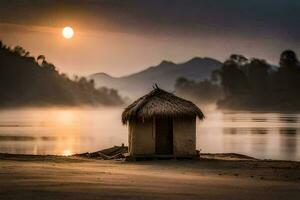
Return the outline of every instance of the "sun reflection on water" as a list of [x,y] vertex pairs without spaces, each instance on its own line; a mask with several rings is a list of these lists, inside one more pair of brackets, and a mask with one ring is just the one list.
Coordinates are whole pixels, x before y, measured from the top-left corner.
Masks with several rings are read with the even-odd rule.
[[69,149],[65,149],[64,151],[63,149],[62,155],[65,156],[69,156],[73,155],[73,152]]
[[[127,138],[127,127],[121,125],[120,118],[123,109],[119,108],[112,109],[96,108],[91,109],[81,108],[52,108],[50,109],[40,109],[6,110],[0,112],[0,152],[9,153],[46,155],[48,154],[69,156],[73,154],[87,152],[92,152],[122,143],[126,144]],[[197,148],[205,152],[215,153],[222,152],[235,152],[252,156],[264,159],[281,159],[300,160],[300,114],[276,113],[223,112],[214,111],[206,113],[206,119],[202,122],[197,122]]]
[[76,114],[75,113],[74,111],[70,110],[60,110],[58,111],[57,111],[53,117],[54,117],[54,122],[55,120],[56,124],[58,124],[62,126],[66,126],[71,125],[74,123]]

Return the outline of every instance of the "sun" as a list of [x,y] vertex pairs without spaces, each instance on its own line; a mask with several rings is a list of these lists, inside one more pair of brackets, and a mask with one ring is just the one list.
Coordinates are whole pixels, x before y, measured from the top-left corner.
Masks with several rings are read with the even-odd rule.
[[63,37],[67,39],[71,39],[73,37],[74,33],[74,31],[72,27],[66,26],[68,27],[64,27],[62,31],[62,33]]

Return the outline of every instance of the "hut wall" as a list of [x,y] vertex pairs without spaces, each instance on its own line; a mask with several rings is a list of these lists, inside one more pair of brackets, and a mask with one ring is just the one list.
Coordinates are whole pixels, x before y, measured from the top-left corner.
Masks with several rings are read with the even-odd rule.
[[196,119],[194,118],[195,119],[184,120],[182,119],[178,120],[174,120],[173,125],[173,135],[174,155],[177,156],[184,156],[195,155],[196,153]]
[[135,122],[137,123],[130,123],[129,126],[129,152],[130,156],[139,155],[151,154],[155,154],[155,131],[153,127],[154,127],[152,122],[143,122],[145,123],[139,122]]

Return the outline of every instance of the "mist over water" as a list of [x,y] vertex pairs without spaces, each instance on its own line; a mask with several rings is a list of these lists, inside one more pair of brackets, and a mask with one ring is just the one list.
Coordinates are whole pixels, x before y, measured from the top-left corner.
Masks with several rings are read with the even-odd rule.
[[[65,108],[31,109],[5,110],[0,111],[0,153],[34,154],[43,155],[47,154],[60,155],[70,155],[76,153],[91,152],[115,145],[127,144],[127,126],[121,125],[121,114],[124,108]],[[300,114],[284,113],[262,113],[240,112],[222,112],[213,110],[206,112],[206,119],[202,122],[197,121],[197,149],[201,149],[201,153],[223,153],[228,152],[241,153],[259,158],[268,159],[300,160]]]
[[0,152],[16,153],[21,154],[45,154],[68,155],[76,153],[95,151],[114,145],[119,145],[127,142],[127,129],[121,123],[120,117],[122,110],[121,108],[109,108],[111,109],[101,108],[55,108],[53,109],[33,109],[0,111]]

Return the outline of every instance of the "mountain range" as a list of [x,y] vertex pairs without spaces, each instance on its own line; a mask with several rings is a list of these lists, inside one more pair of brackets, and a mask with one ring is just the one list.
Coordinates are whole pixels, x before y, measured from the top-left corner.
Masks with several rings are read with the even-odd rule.
[[142,95],[151,90],[153,85],[156,84],[162,88],[170,91],[174,90],[175,83],[178,78],[183,77],[192,80],[198,81],[203,80],[210,77],[212,71],[221,68],[222,63],[216,59],[195,57],[183,63],[178,63],[178,64],[168,61],[162,61],[159,65],[150,67],[142,71],[125,76],[119,77],[113,77],[105,73],[99,73],[93,74],[89,77],[94,80],[97,87],[103,86],[116,89],[120,92],[120,94],[128,97],[135,98]]

